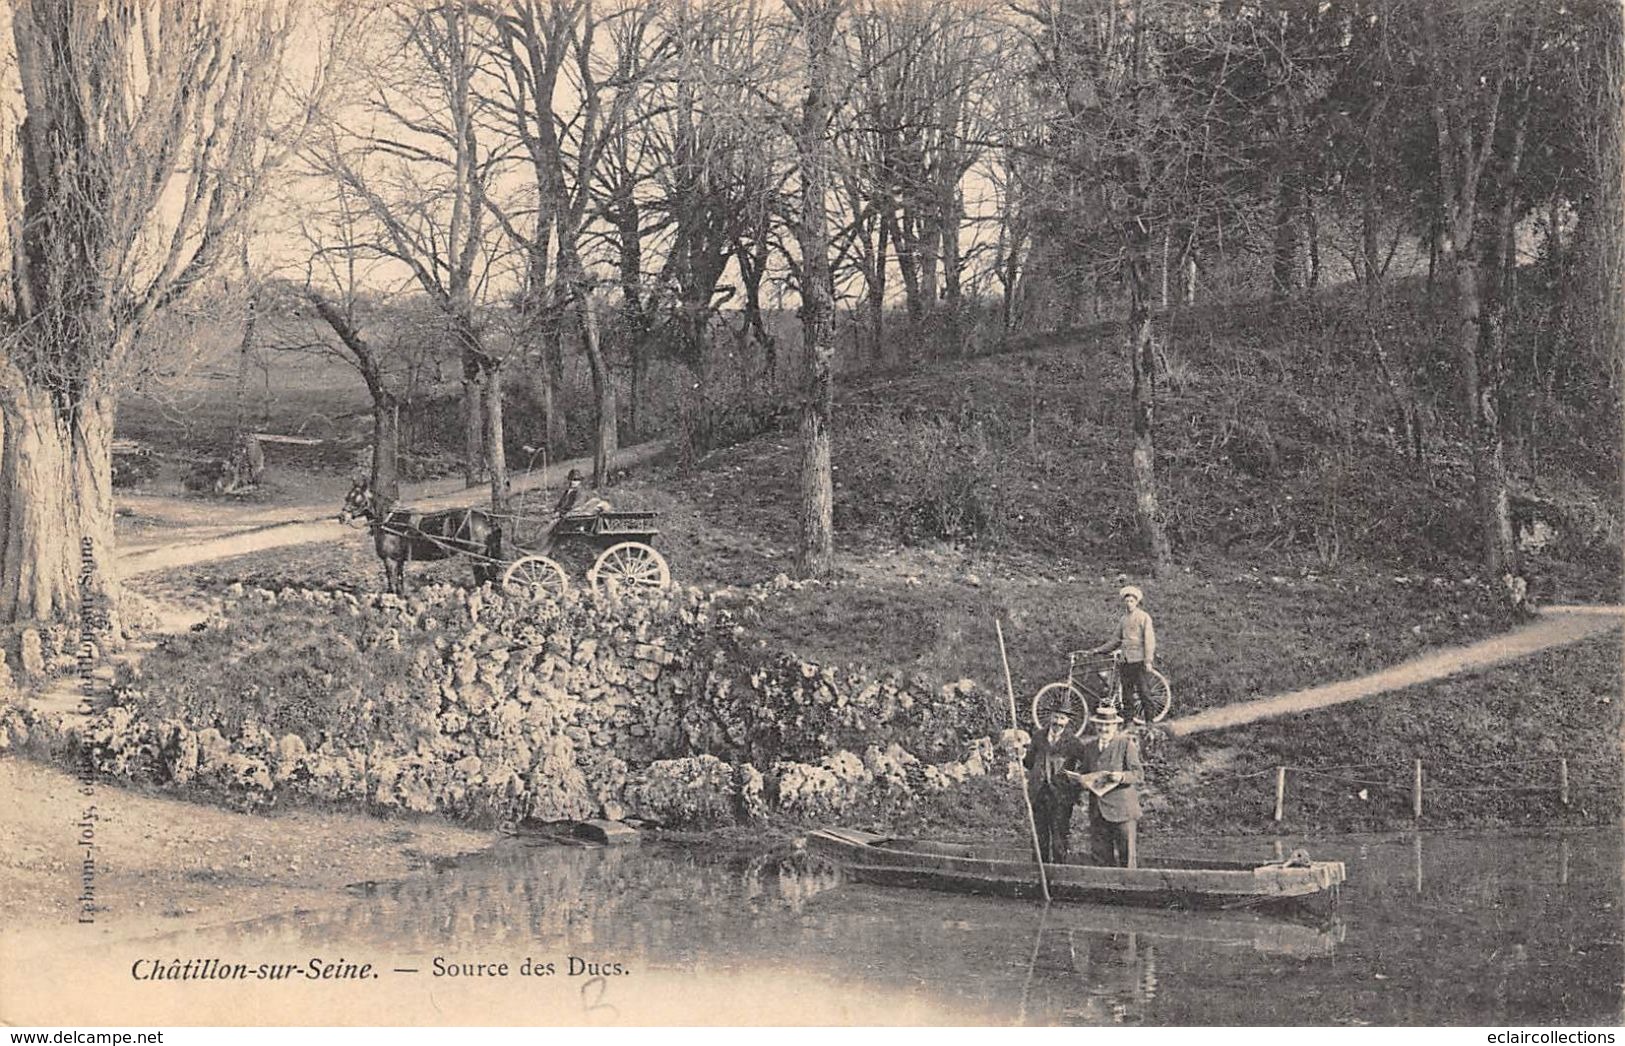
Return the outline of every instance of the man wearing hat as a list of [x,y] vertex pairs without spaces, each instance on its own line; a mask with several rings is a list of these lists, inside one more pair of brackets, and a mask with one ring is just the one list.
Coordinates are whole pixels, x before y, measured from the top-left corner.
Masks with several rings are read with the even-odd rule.
[[582,515],[600,511],[606,511],[609,507],[607,502],[587,494],[583,488],[584,474],[577,468],[571,468],[566,477],[567,483],[555,506],[555,514],[561,520],[567,515]]
[[1143,766],[1134,736],[1121,731],[1122,719],[1116,709],[1107,706],[1099,709],[1089,720],[1096,732],[1081,739],[1081,754],[1074,777],[1081,783],[1086,775],[1099,774],[1100,792],[1091,787],[1089,805],[1092,858],[1096,864],[1137,868],[1137,821],[1141,814],[1137,788],[1144,780]]
[[1083,790],[1073,774],[1083,753],[1081,741],[1070,727],[1071,715],[1063,708],[1051,711],[1047,730],[1038,732],[1024,760],[1027,770],[1027,784],[1042,859],[1046,862],[1064,863],[1068,855],[1068,843],[1073,810]]
[[1118,595],[1124,606],[1124,613],[1118,625],[1117,635],[1106,643],[1089,651],[1090,654],[1102,654],[1120,649],[1123,658],[1120,671],[1125,709],[1137,723],[1143,723],[1146,688],[1144,670],[1152,665],[1155,656],[1156,638],[1152,617],[1140,606],[1145,596],[1137,586],[1129,585],[1121,588]]

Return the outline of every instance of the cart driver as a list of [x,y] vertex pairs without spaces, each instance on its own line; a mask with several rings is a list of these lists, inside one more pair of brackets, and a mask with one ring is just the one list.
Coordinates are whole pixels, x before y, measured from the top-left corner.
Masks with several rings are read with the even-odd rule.
[[556,516],[561,519],[569,515],[587,515],[609,510],[610,506],[606,501],[588,493],[584,488],[584,474],[577,468],[571,468],[567,475],[567,484],[555,506]]

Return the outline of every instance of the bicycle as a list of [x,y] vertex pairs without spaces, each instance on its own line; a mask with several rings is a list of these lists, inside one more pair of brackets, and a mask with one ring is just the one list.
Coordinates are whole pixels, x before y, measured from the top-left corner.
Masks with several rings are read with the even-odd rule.
[[[1051,713],[1063,707],[1080,721],[1087,720],[1092,708],[1109,707],[1121,708],[1124,696],[1121,669],[1123,659],[1120,650],[1106,655],[1093,655],[1086,651],[1070,651],[1068,655],[1067,679],[1045,685],[1032,697],[1031,717],[1036,726],[1043,727]],[[1166,676],[1147,666],[1143,671],[1146,684],[1142,702],[1150,722],[1161,722],[1167,715],[1171,706],[1171,686]]]

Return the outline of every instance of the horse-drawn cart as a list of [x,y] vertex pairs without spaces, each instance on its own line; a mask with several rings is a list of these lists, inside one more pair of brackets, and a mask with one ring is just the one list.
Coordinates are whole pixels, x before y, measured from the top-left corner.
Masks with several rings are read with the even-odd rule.
[[604,511],[586,515],[565,515],[540,535],[540,544],[527,547],[516,540],[511,545],[521,554],[503,570],[502,585],[508,591],[525,591],[537,588],[551,595],[560,595],[569,589],[569,574],[552,554],[571,547],[599,552],[585,575],[595,591],[632,587],[665,588],[671,580],[667,561],[651,544],[658,531],[653,524],[657,513]]
[[596,511],[540,520],[523,512],[499,513],[467,507],[425,514],[404,508],[378,509],[366,480],[358,480],[349,493],[339,518],[365,520],[385,569],[389,591],[405,594],[405,563],[464,556],[473,561],[476,584],[497,581],[509,592],[559,596],[568,591],[572,582],[564,564],[586,565],[585,574],[594,591],[603,592],[634,588],[664,588],[671,582],[667,561],[653,546],[656,512]]

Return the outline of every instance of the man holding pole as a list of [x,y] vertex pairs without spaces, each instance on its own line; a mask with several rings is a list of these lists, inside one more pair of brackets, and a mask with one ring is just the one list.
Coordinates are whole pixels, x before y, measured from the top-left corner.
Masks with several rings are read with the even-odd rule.
[[1082,743],[1070,728],[1070,714],[1063,708],[1051,712],[1047,730],[1037,734],[1025,759],[1027,770],[1027,785],[1040,854],[1046,863],[1063,863],[1067,860],[1071,817],[1082,790],[1073,773],[1081,764],[1083,753]]

